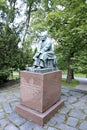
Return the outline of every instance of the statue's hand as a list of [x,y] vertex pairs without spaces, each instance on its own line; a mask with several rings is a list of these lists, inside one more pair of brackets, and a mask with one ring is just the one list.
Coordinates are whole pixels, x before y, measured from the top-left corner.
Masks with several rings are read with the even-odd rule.
[[39,57],[41,53],[39,51],[36,56],[38,58]]

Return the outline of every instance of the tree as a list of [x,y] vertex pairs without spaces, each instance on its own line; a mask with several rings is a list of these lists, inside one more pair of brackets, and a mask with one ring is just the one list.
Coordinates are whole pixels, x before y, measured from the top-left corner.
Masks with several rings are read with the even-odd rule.
[[39,4],[40,0],[23,0],[24,2],[25,4],[26,2],[26,8],[25,12],[26,16],[25,26],[23,38],[22,44],[24,44],[24,43],[26,39],[27,35],[29,35],[29,27],[31,15],[31,13],[36,11],[38,7],[38,2]]
[[26,41],[22,48],[20,48],[19,52],[20,50],[18,61],[17,59],[18,63],[19,66],[17,67],[22,70],[23,70],[27,67],[25,66],[31,67],[33,63],[33,56],[34,54],[31,47],[31,42],[30,45],[28,40],[26,40]]
[[68,69],[67,74],[67,82],[70,83],[73,77],[74,66],[73,63],[75,60],[73,62],[73,58],[77,58],[74,56],[78,53],[79,55],[83,49],[83,52],[86,47],[87,49],[87,19],[86,21],[87,13],[87,5],[85,1],[83,0],[79,0],[81,1],[74,0],[73,2],[68,0],[69,1],[62,1],[60,0],[63,8],[65,9],[61,10],[63,11],[57,10],[52,13],[49,13],[49,14],[47,18],[47,25],[49,25],[49,31],[53,38],[55,38],[58,43],[58,50],[61,50],[61,53],[64,60],[63,60],[62,64],[64,64],[64,61],[67,61],[66,68]]
[[80,51],[80,55],[79,53],[76,53],[74,58],[73,59],[73,66],[72,66],[75,71],[75,72],[79,72],[85,74],[86,74],[86,78],[87,76],[87,61],[86,63],[87,55],[87,51],[86,53],[87,47],[85,47],[85,49]]
[[[25,69],[26,65],[30,66],[32,65],[32,61],[33,53],[30,45],[26,43],[28,41],[25,41],[25,43],[23,47],[24,48],[18,48],[18,44],[20,41],[20,29],[21,29],[19,25],[17,26],[15,24],[15,19],[17,14],[18,16],[18,12],[19,12],[17,8],[16,9],[16,4],[17,0],[0,0],[0,69],[1,67],[0,74],[0,82],[7,81],[9,76],[12,72],[12,71],[20,69]],[[30,1],[34,2],[32,0]],[[28,2],[30,2],[29,0]],[[19,29],[18,27],[19,26]]]
[[56,1],[48,0],[44,0],[40,1],[39,6],[37,6],[37,10],[33,12],[31,12],[32,17],[31,18],[30,25],[30,29],[29,29],[32,34],[33,32],[36,37],[37,35],[38,34],[42,32],[42,31],[46,31],[47,29],[47,27],[45,21],[48,14],[48,13],[52,12],[57,9],[56,4],[57,4],[57,0]]
[[16,59],[18,52],[18,44],[19,40],[18,36],[14,33],[10,27],[6,25],[5,27],[5,24],[2,28],[2,30],[0,32],[0,66],[2,73],[3,71],[6,72],[4,71],[8,72],[8,76],[6,77],[7,79],[9,75],[11,71],[10,72],[11,68],[15,68],[16,69],[17,68],[17,64]]
[[0,69],[1,67],[0,74],[0,82],[5,81],[7,80],[9,76],[12,71],[12,68],[16,68],[15,69],[17,68],[16,56],[18,53],[18,45],[19,39],[18,34],[15,29],[14,25],[15,13],[16,10],[15,7],[16,0],[12,1],[6,0],[7,1],[2,0],[1,2],[0,0],[0,17],[1,15],[0,22]]

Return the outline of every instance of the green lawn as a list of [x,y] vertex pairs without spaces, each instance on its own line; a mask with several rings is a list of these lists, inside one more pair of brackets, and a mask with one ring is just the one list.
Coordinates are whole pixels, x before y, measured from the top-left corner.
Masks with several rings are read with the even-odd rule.
[[[86,74],[80,73],[74,73],[75,78],[76,77],[79,77],[86,78]],[[67,71],[62,71],[63,76],[64,75],[67,75]]]
[[78,81],[74,79],[73,79],[71,84],[66,83],[66,79],[64,77],[62,80],[62,86],[69,87],[69,88],[73,88],[77,86],[78,84],[79,86],[79,81]]

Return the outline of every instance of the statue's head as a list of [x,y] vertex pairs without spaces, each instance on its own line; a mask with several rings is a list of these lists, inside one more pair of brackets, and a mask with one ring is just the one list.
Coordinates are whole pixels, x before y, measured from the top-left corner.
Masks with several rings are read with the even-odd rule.
[[41,35],[41,40],[44,41],[46,40],[47,36],[47,32],[43,32]]

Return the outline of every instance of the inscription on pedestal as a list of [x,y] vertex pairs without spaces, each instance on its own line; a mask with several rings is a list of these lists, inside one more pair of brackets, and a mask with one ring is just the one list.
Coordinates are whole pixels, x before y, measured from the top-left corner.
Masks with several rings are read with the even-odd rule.
[[[26,82],[25,81],[22,77],[23,82],[22,83],[22,87],[27,87],[27,91],[29,89],[33,94],[37,93],[36,94],[40,93],[40,90],[39,85],[35,84],[33,84],[33,82],[28,83]],[[33,81],[33,80],[32,79],[32,81]]]

